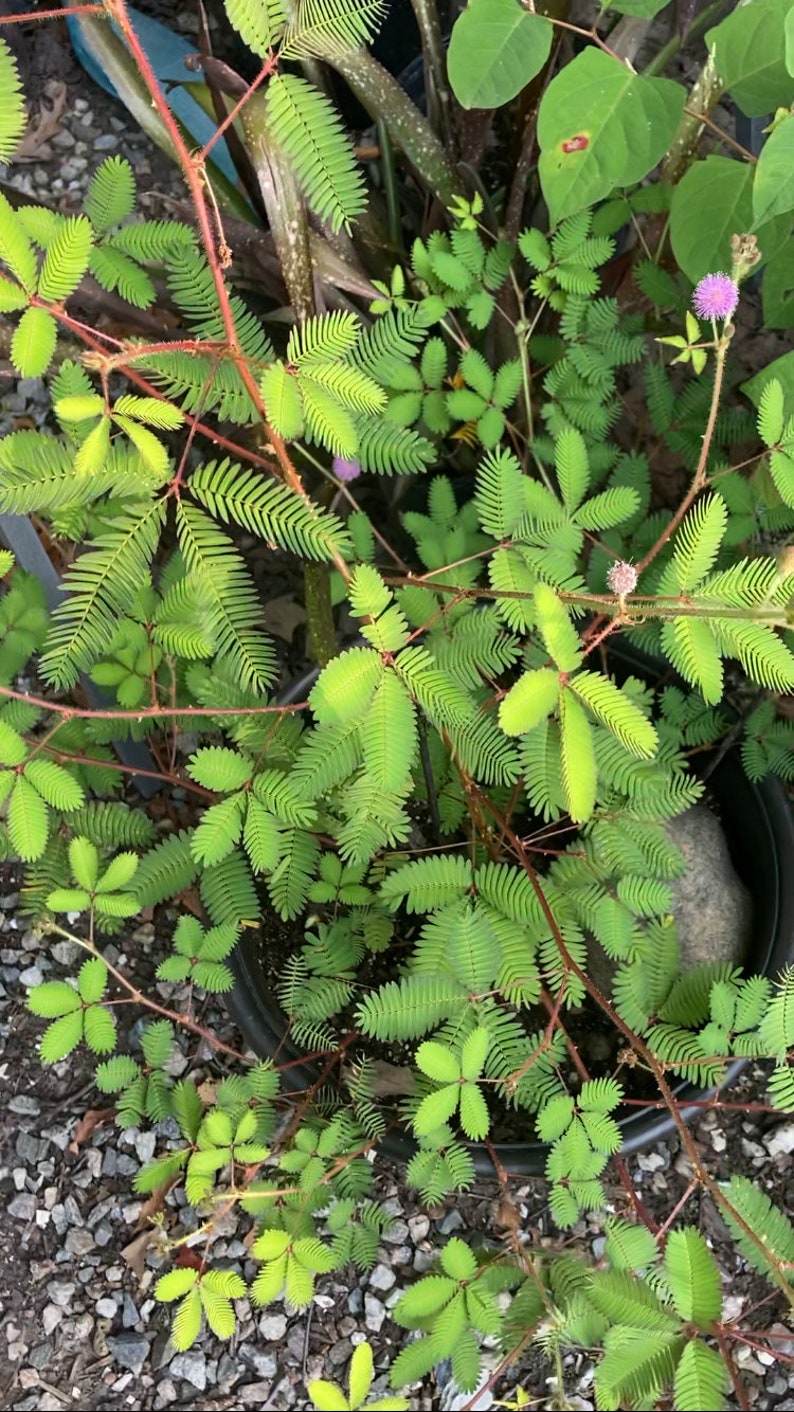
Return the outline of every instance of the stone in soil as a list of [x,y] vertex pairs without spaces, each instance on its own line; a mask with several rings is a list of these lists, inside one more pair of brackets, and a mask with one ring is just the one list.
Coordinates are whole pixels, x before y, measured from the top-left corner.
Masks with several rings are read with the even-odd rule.
[[124,1332],[108,1338],[108,1346],[116,1362],[122,1367],[128,1369],[136,1374],[140,1374],[148,1358],[149,1344],[145,1336],[138,1333]]
[[188,1382],[199,1391],[203,1392],[207,1385],[206,1355],[202,1352],[194,1349],[180,1354],[173,1358],[169,1366],[169,1372],[172,1377],[181,1378]]

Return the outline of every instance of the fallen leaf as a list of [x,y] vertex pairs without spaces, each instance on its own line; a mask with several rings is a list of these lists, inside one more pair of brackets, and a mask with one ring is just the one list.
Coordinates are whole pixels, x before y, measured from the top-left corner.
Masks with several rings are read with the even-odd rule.
[[154,1228],[150,1227],[139,1234],[121,1250],[121,1257],[128,1266],[137,1276],[140,1282],[143,1277],[147,1250],[156,1233]]
[[141,1230],[149,1225],[149,1222],[163,1210],[165,1199],[169,1192],[179,1179],[177,1175],[154,1190],[142,1205],[138,1219],[136,1229]]
[[218,1081],[213,1079],[206,1079],[197,1086],[197,1092],[202,1101],[205,1106],[211,1106],[215,1104],[217,1095]]
[[112,1119],[115,1110],[111,1107],[99,1110],[89,1108],[76,1125],[73,1137],[68,1146],[68,1151],[76,1155],[96,1129]]
[[14,156],[15,161],[30,161],[39,160],[41,156],[40,150],[44,144],[60,130],[60,120],[66,104],[67,88],[66,84],[58,84],[54,89],[49,110],[42,104],[38,123],[29,125]]

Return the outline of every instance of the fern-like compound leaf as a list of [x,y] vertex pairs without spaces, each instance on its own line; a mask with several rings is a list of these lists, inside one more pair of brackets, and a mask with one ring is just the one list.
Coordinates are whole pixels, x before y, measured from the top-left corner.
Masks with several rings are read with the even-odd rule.
[[[366,189],[348,140],[333,106],[326,97],[305,80],[294,75],[280,74],[271,79],[267,93],[268,114],[274,136],[288,156],[309,205],[321,219],[329,221],[333,230],[347,228],[366,206]],[[361,13],[361,6],[356,6],[356,13]]]
[[0,38],[0,162],[6,163],[13,155],[24,130],[26,118],[19,75],[15,59],[5,39]]
[[213,514],[226,523],[234,522],[254,533],[264,540],[306,558],[323,561],[351,553],[352,545],[339,519],[282,483],[266,479],[256,472],[225,460],[219,463],[211,462],[194,473],[190,482],[190,489],[195,498]]

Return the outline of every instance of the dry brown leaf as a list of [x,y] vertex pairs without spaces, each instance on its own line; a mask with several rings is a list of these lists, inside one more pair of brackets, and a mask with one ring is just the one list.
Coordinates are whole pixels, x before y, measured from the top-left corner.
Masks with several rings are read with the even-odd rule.
[[136,1229],[141,1231],[156,1216],[163,1210],[165,1199],[169,1192],[179,1179],[179,1175],[177,1175],[154,1190],[142,1205],[139,1215]]
[[99,1110],[89,1108],[77,1124],[72,1139],[68,1146],[68,1151],[74,1154],[78,1154],[81,1148],[97,1128],[112,1119],[115,1110],[111,1107]]
[[141,1232],[121,1250],[121,1257],[128,1266],[137,1276],[140,1281],[143,1277],[147,1250],[156,1233],[153,1227],[149,1228]]
[[211,1106],[215,1104],[217,1095],[218,1081],[213,1079],[206,1079],[197,1086],[197,1092],[202,1101],[205,1106]]
[[42,104],[38,123],[29,125],[14,156],[15,161],[31,161],[40,160],[41,156],[40,150],[44,144],[60,130],[60,120],[66,104],[67,92],[67,84],[59,84],[54,87],[49,109]]

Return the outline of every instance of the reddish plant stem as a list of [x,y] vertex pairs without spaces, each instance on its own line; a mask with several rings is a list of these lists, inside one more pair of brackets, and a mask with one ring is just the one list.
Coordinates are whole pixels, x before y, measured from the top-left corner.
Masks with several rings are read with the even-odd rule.
[[198,159],[204,162],[214,146],[236,119],[250,97],[269,76],[276,70],[278,63],[278,57],[271,53],[257,76],[248,87],[205,145],[198,154]]
[[132,710],[126,709],[120,710],[92,708],[79,708],[61,703],[53,702],[0,685],[0,696],[21,701],[44,710],[57,712],[67,719],[82,719],[135,720],[183,717],[196,719],[205,718],[275,714],[288,715],[308,708],[308,701],[286,705],[266,706],[201,708],[192,706],[178,707],[149,707]]
[[699,1184],[695,1177],[690,1182],[686,1190],[657,1232],[657,1241],[661,1244],[666,1236],[670,1228],[677,1217],[687,1204],[690,1198],[698,1188]]
[[104,6],[100,4],[84,4],[80,5],[49,10],[33,11],[0,16],[0,29],[5,25],[64,18],[70,15],[85,14],[104,14]]
[[751,1405],[744,1387],[736,1371],[729,1345],[721,1329],[718,1327],[714,1329],[714,1335],[724,1362],[730,1377],[735,1397],[742,1412],[750,1412]]
[[[148,58],[130,22],[125,0],[105,0],[106,10],[118,24],[174,147],[190,193],[228,344],[229,353],[238,369],[242,381],[263,424],[265,433],[279,463],[283,479],[307,504],[312,505],[289,455],[285,442],[268,421],[266,410],[259,389],[240,346],[224,272],[231,259],[221,232],[219,254],[205,188],[207,181],[203,158],[188,151],[177,123],[163,95]],[[350,570],[341,555],[333,553],[333,563],[346,582],[350,577]]]
[[73,752],[64,751],[52,746],[47,746],[47,754],[53,756],[61,763],[72,763],[111,769],[133,776],[142,776],[159,780],[172,785],[177,785],[211,802],[216,799],[216,795],[211,791],[176,773],[160,772],[126,764],[113,760],[105,760]]
[[[196,432],[236,456],[266,470],[271,474],[277,474],[277,467],[270,461],[246,447],[223,436],[214,428],[190,416],[189,421],[195,424]],[[71,331],[78,334],[82,341],[104,359],[108,353],[99,339],[93,336],[92,331],[61,309],[33,296],[30,303],[49,312]],[[147,395],[167,403],[170,398],[122,359],[113,358],[113,366],[123,373],[134,385]],[[199,352],[212,352],[217,350],[218,345],[212,341],[204,345],[191,340],[186,351]],[[138,347],[134,346],[127,351],[133,362],[139,355]],[[177,342],[162,345],[163,351],[172,351],[180,346]],[[120,341],[103,334],[102,337],[122,348]]]
[[710,409],[697,466],[689,489],[678,508],[652,547],[636,566],[638,576],[646,569],[680,525],[694,501],[707,484],[707,464],[717,418],[724,376],[726,357],[731,336],[726,333],[717,343],[715,355],[715,372]]

